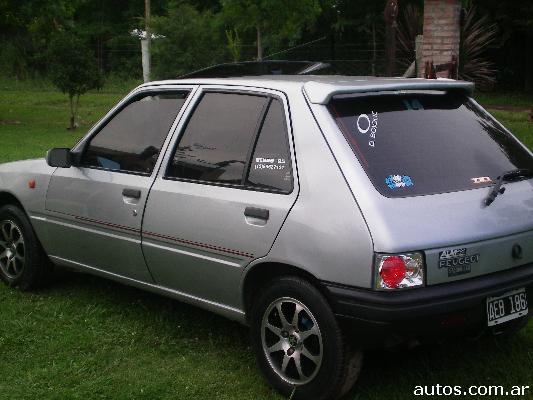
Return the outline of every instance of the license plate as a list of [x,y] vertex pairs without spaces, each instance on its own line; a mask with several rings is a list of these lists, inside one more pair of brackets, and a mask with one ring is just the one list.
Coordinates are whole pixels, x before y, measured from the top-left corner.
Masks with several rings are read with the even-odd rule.
[[523,288],[509,292],[497,297],[491,297],[486,299],[487,307],[488,326],[493,326],[518,318],[522,317],[528,314],[528,306],[526,290]]

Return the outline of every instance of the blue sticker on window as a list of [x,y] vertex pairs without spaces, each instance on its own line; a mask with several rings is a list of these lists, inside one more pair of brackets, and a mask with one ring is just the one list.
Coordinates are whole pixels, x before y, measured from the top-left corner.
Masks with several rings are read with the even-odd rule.
[[404,187],[409,187],[414,185],[410,176],[402,175],[389,175],[385,180],[385,182],[390,189],[394,189]]

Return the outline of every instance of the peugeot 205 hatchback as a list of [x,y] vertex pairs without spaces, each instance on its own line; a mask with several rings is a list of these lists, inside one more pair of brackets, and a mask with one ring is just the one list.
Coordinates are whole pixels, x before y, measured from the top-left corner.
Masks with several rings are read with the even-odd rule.
[[218,79],[190,79],[147,83],[135,89],[90,130],[73,149],[52,149],[44,159],[11,163],[0,166],[0,272],[5,283],[25,290],[41,284],[54,264],[81,270],[183,300],[249,325],[258,364],[272,387],[301,399],[327,399],[341,397],[354,383],[361,367],[361,351],[371,338],[391,342],[432,334],[494,332],[519,329],[530,316],[528,301],[533,297],[533,154],[470,97],[474,86],[470,83],[448,80],[396,79],[284,75]]

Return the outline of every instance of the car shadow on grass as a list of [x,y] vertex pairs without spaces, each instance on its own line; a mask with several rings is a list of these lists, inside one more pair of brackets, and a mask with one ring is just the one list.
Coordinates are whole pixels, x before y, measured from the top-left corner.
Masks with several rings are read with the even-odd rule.
[[[464,390],[472,386],[487,385],[502,385],[508,390],[514,385],[530,385],[533,379],[533,325],[531,321],[526,328],[509,336],[494,336],[486,335],[474,340],[463,338],[448,338],[419,346],[413,349],[399,347],[393,350],[369,350],[365,355],[365,363],[359,381],[345,399],[412,399],[417,386],[427,386],[430,391],[438,385],[459,386]],[[468,398],[478,398],[473,395]]]

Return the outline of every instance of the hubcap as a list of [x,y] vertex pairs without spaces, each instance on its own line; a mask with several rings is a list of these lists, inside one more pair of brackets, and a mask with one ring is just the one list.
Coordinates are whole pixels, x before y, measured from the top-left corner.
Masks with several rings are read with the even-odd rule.
[[263,351],[272,369],[284,380],[292,385],[302,385],[311,381],[319,371],[323,356],[323,349],[321,332],[315,318],[308,308],[298,300],[289,297],[279,299],[271,303],[264,313],[261,329]]
[[0,224],[0,269],[4,275],[11,279],[15,279],[19,277],[24,269],[25,261],[25,247],[24,238],[20,229],[13,221],[2,221]]

